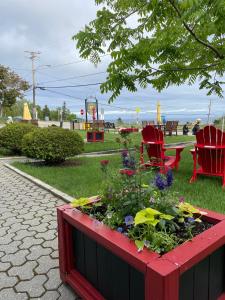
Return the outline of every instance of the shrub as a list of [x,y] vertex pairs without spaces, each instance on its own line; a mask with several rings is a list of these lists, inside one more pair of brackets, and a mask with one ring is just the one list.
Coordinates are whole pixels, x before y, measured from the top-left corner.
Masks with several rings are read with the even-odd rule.
[[44,160],[48,163],[58,163],[63,162],[67,158],[79,154],[83,151],[84,145],[83,140],[80,135],[73,131],[68,130],[60,128],[49,127],[47,128],[39,128],[32,132],[31,132],[24,136],[22,143],[22,150],[25,155],[32,158],[40,159]]
[[33,131],[36,127],[30,124],[20,123],[12,123],[14,124],[9,124],[4,127],[0,129],[0,146],[5,148],[16,154],[21,154],[22,150],[22,140],[24,135],[28,133]]

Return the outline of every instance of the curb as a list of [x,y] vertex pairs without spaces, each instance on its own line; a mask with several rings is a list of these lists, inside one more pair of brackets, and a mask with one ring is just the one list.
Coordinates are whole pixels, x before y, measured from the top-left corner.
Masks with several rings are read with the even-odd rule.
[[4,166],[18,174],[23,177],[27,179],[38,186],[46,190],[55,196],[56,196],[61,199],[68,203],[70,203],[73,199],[74,201],[74,197],[72,197],[67,194],[62,192],[55,188],[32,176],[14,167],[7,163],[5,163]]
[[0,157],[0,161],[3,160],[3,161],[6,160],[15,160],[13,159],[19,160],[17,159],[21,160],[23,159],[23,160],[28,158],[24,156],[7,156],[9,157],[5,156],[7,157]]

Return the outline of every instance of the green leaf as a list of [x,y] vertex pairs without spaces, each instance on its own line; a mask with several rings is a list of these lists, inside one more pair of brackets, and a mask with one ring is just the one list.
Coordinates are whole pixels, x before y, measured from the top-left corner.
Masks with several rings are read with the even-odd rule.
[[137,246],[138,250],[138,251],[142,251],[144,247],[144,241],[136,240],[135,241],[135,245]]
[[190,204],[186,202],[182,202],[184,203],[180,203],[178,207],[179,207],[180,211],[185,212],[188,214],[201,214],[199,210]]
[[161,219],[170,220],[174,219],[174,216],[173,216],[166,214],[161,214],[160,217]]

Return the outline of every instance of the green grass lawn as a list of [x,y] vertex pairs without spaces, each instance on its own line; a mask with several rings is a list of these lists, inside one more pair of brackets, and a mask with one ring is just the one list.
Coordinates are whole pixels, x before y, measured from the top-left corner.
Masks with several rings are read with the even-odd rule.
[[[113,150],[121,148],[121,146],[116,142],[116,138],[119,138],[119,134],[114,133],[110,132],[105,132],[105,138],[104,142],[89,143],[85,143],[84,152],[91,152],[109,150]],[[165,138],[165,142],[168,143],[185,142],[190,141],[194,141],[196,137],[192,136],[166,136]],[[141,133],[131,133],[130,136],[133,145],[140,145],[141,141]],[[86,131],[82,130],[76,131],[84,138],[86,138]]]
[[[106,132],[105,135],[105,141],[103,142],[89,143],[85,143],[84,148],[84,152],[88,153],[93,152],[103,151],[110,150],[116,150],[121,148],[122,146],[116,142],[116,138],[119,138],[119,134],[114,133],[110,132]],[[185,142],[192,141],[196,140],[194,136],[166,136],[165,138],[165,142],[168,143]],[[132,145],[137,145],[139,146],[141,142],[141,133],[131,133],[130,136],[132,140]],[[8,150],[0,147],[0,157],[9,156],[13,156],[13,153],[12,153]],[[86,131],[82,130],[77,130],[78,133],[84,138],[86,138]]]
[[[15,162],[14,166],[40,179],[64,192],[76,197],[96,195],[100,189],[101,183],[103,180],[102,174],[100,170],[100,160],[105,159],[110,159],[110,168],[117,170],[120,166],[120,155],[115,155],[111,156],[94,158],[78,158],[74,160],[74,166],[59,166],[55,167],[51,166],[39,166],[32,164],[26,164],[19,162]],[[186,201],[201,207],[206,208],[225,213],[225,190],[222,189],[221,178],[215,177],[211,177],[199,176],[199,179],[194,183],[189,185],[189,180],[191,176],[193,164],[191,155],[189,152],[189,147],[183,151],[179,170],[174,172],[175,182],[173,186],[173,190],[179,193],[180,196],[184,196]]]

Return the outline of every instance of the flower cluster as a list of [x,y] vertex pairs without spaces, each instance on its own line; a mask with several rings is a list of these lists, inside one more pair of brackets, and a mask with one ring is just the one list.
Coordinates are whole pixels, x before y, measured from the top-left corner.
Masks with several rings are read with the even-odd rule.
[[172,170],[169,170],[166,175],[166,178],[165,178],[160,174],[158,173],[155,178],[155,185],[158,189],[162,191],[163,190],[164,190],[172,185],[173,181],[173,175]]
[[135,158],[132,156],[130,154],[127,150],[123,150],[121,154],[123,167],[126,168],[131,169],[135,169],[136,163]]

